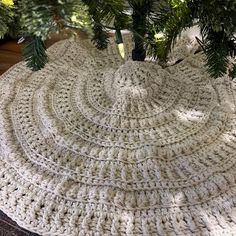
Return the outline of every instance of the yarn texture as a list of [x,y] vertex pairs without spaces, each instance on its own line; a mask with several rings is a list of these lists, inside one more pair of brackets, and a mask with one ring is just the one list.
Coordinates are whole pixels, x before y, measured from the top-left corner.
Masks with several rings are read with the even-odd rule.
[[154,61],[134,62],[129,59],[132,46],[127,36],[126,41],[126,60],[120,57],[113,41],[105,51],[98,51],[88,40],[71,39],[58,42],[48,50],[49,62],[44,69],[34,73],[26,67],[24,62],[17,64],[0,77],[0,208],[20,225],[39,234],[51,236],[56,235],[72,236],[95,235],[100,236],[109,235],[157,235],[161,236],[188,235],[232,236],[236,234],[236,84],[227,77],[211,80],[204,66],[204,54],[195,53],[194,46],[184,40],[179,43],[171,55],[171,65],[164,69]]

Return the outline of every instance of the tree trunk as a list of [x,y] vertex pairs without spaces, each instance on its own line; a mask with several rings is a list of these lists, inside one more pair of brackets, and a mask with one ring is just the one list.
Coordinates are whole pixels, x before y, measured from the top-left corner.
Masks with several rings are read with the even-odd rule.
[[146,52],[144,46],[144,37],[146,33],[146,19],[148,12],[148,4],[139,5],[133,4],[133,12],[132,16],[133,22],[133,34],[135,46],[133,50],[132,51],[132,59],[135,61],[144,61],[146,56]]

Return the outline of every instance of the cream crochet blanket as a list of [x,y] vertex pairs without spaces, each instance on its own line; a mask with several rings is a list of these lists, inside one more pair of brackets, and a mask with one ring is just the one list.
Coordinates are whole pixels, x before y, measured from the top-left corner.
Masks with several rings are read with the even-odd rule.
[[[135,235],[157,235],[162,236],[187,235],[236,236],[236,146],[235,83],[226,78],[210,79],[203,66],[204,56],[200,53],[195,54],[191,43],[182,41],[172,55],[172,64],[180,58],[186,58],[181,62],[163,69],[155,62],[134,62],[128,59],[123,60],[117,52],[116,45],[112,42],[107,50],[101,52],[95,49],[90,42],[72,39],[58,42],[48,50],[50,62],[43,70],[33,73],[23,63],[19,63],[1,76],[0,83],[0,208],[22,226],[32,231],[48,236],[59,235],[69,236],[88,235]],[[126,54],[129,55],[130,46],[128,42]]]

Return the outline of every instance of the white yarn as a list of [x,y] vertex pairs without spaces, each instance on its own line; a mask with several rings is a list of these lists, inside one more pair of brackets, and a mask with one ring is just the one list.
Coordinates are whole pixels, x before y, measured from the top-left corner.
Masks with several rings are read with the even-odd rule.
[[134,62],[129,60],[131,43],[127,43],[126,62],[119,56],[114,41],[106,51],[98,51],[89,42],[76,39],[58,42],[48,50],[50,61],[43,70],[33,73],[21,62],[1,76],[0,83],[0,208],[22,226],[43,235],[158,235],[162,236],[169,235],[236,235],[236,165],[235,84],[226,78],[215,80],[210,79],[203,66],[204,56],[200,53],[194,55],[193,49],[187,52],[181,49],[185,41],[171,55],[176,60],[185,58],[181,63],[163,69],[155,62]]

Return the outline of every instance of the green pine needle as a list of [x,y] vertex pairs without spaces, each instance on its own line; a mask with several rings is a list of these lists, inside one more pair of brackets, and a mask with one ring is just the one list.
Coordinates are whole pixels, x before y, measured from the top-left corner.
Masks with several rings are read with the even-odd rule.
[[200,43],[206,55],[207,60],[206,63],[207,68],[210,75],[215,78],[223,76],[227,71],[229,64],[229,57],[233,50],[232,45],[231,39],[227,36],[225,32],[223,31],[216,32],[206,27],[205,26],[203,34],[202,32],[203,38],[203,39]]
[[0,0],[0,39],[3,38],[6,33],[8,33],[9,27],[9,26],[13,20],[14,13],[13,10],[15,8],[6,5],[2,3],[1,2]]
[[[148,32],[148,36],[146,40],[146,47],[148,54],[152,56],[154,59],[158,59],[162,62],[166,62],[168,55],[172,48],[178,35],[182,32],[182,30],[193,25],[192,20],[190,17],[190,10],[187,5],[186,1],[165,1],[167,2],[159,5],[159,9],[157,8],[156,12],[154,12],[150,15],[151,25],[149,20],[149,28]],[[155,37],[160,31],[164,36],[161,38],[157,38]]]
[[232,70],[230,72],[230,77],[234,79],[236,78],[236,64],[234,64]]
[[107,33],[103,28],[101,25],[95,24],[93,28],[94,35],[92,39],[92,40],[95,44],[98,49],[102,50],[107,48],[109,41],[109,37]]
[[43,68],[48,61],[48,58],[46,52],[46,48],[44,42],[40,37],[36,36],[32,36],[28,41],[24,49],[23,50],[23,56],[26,62],[28,67],[30,67],[33,71],[37,71]]

